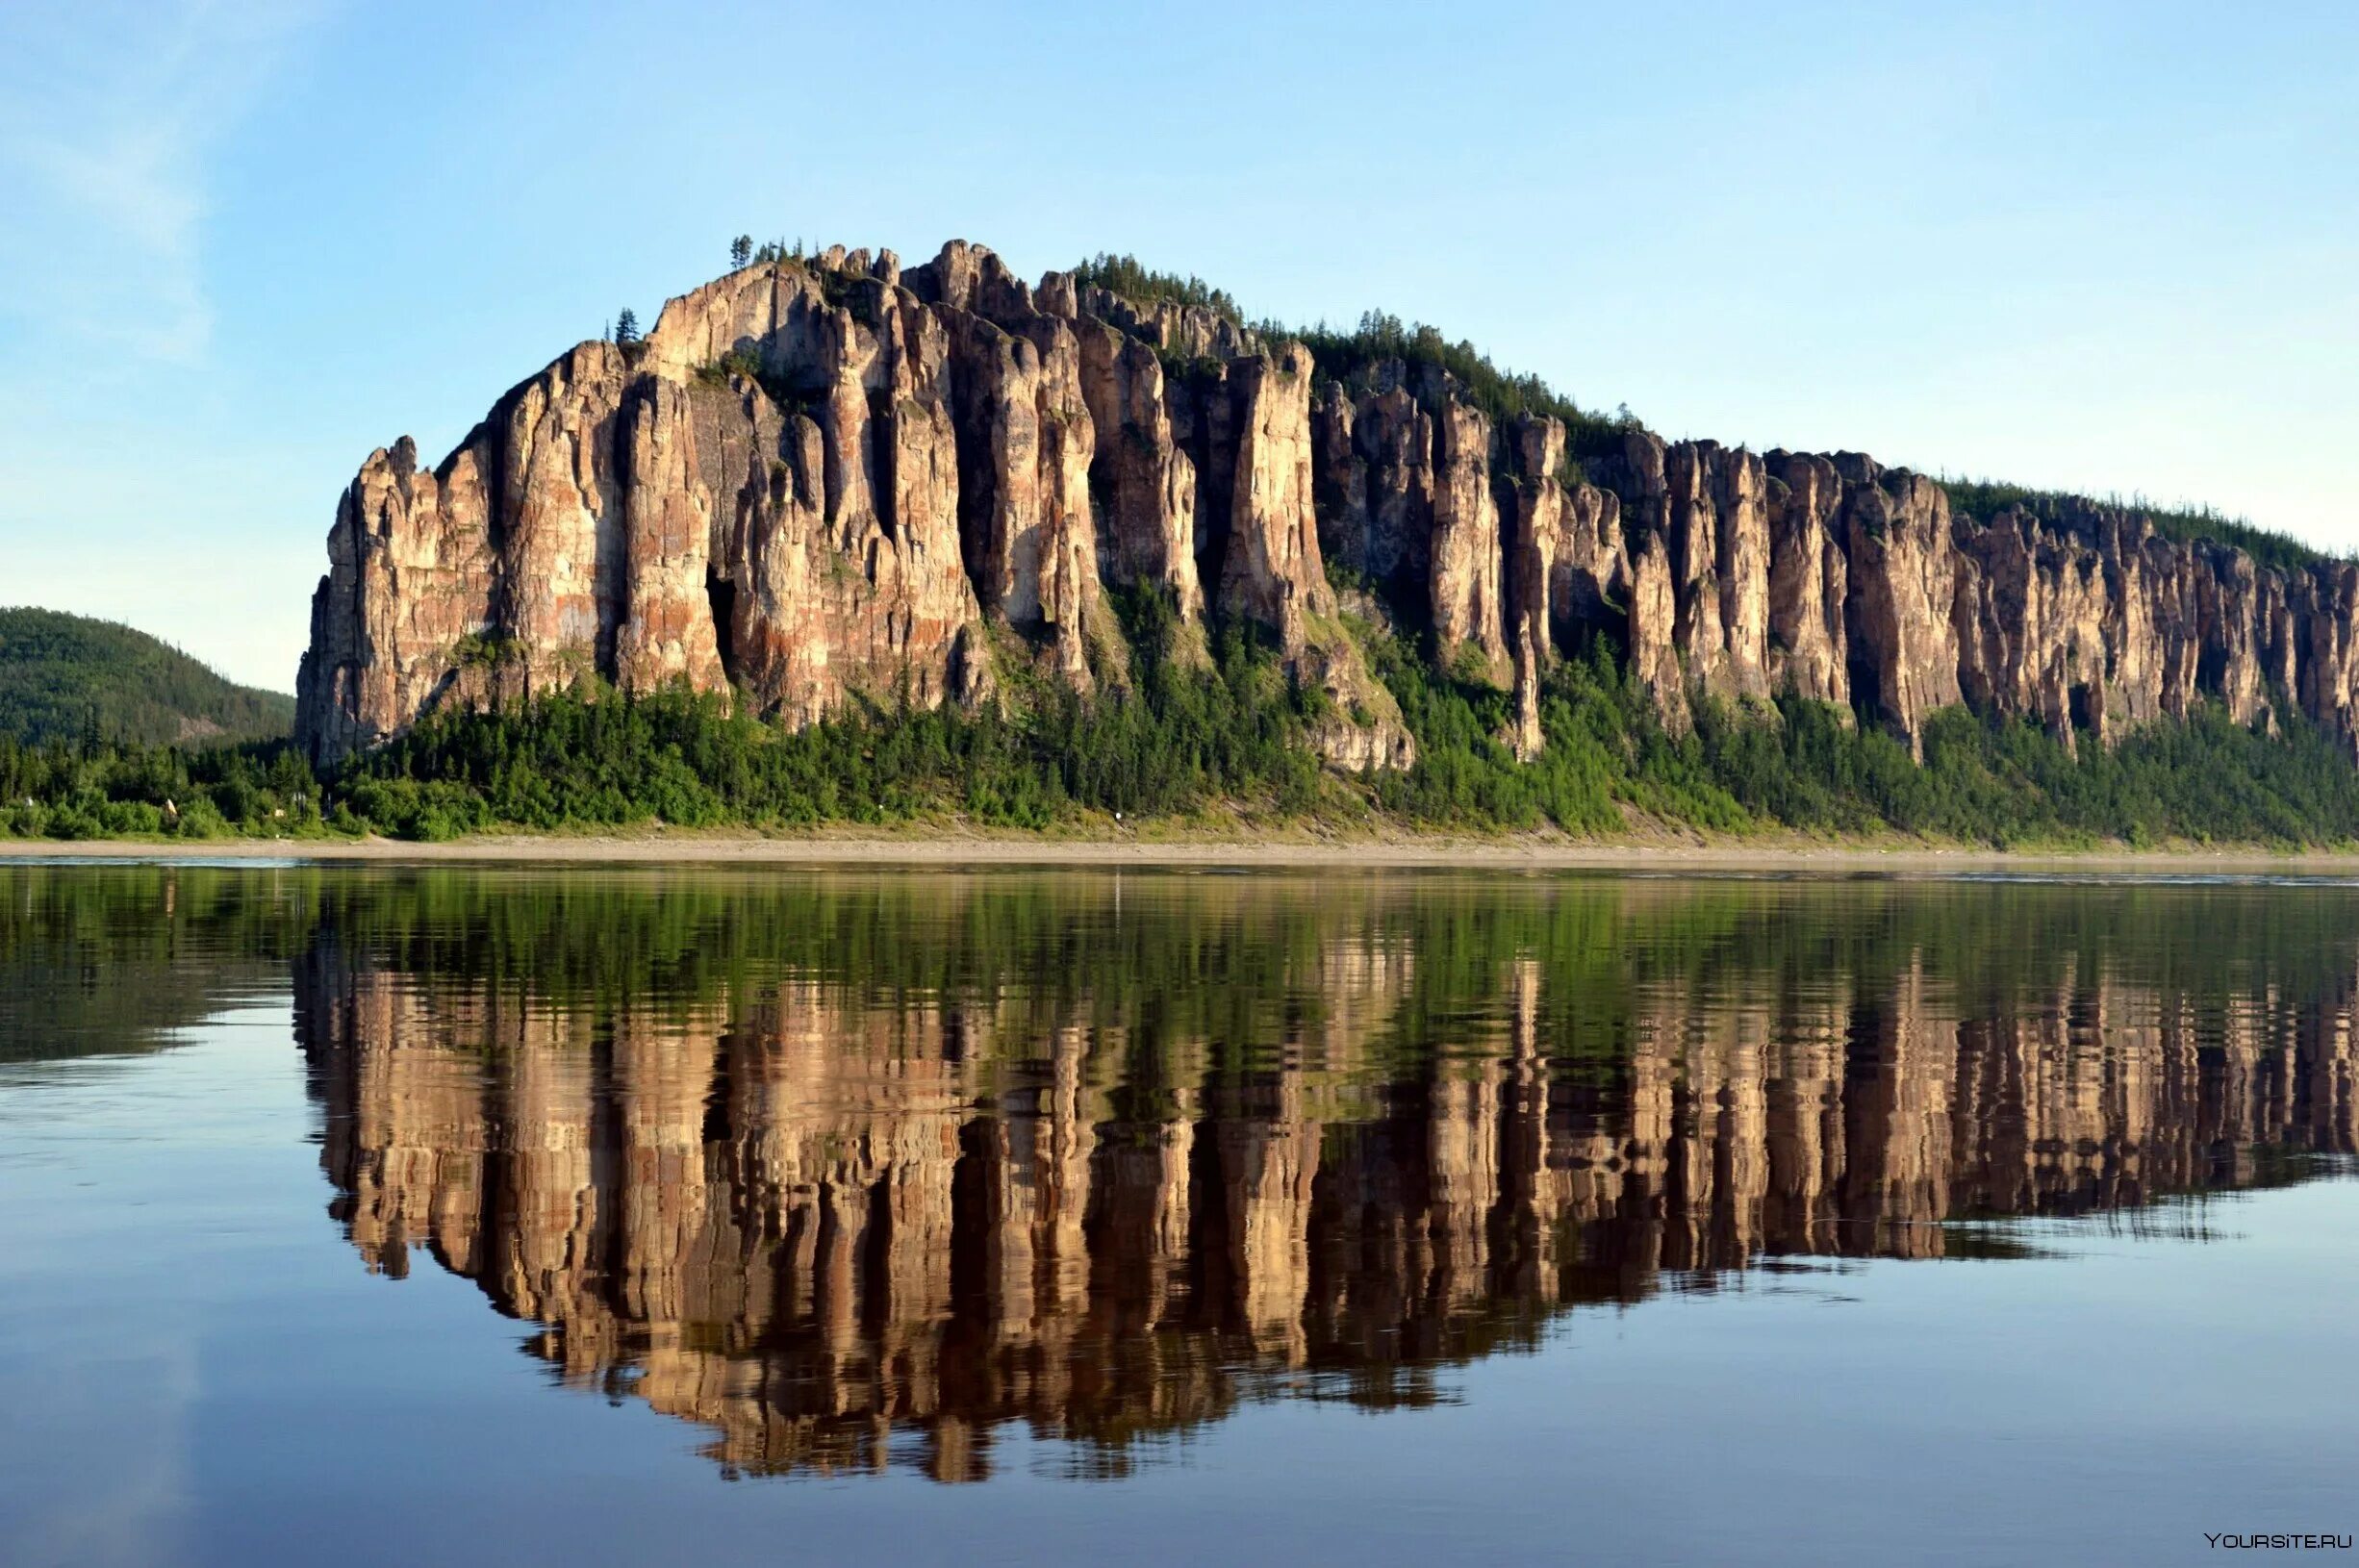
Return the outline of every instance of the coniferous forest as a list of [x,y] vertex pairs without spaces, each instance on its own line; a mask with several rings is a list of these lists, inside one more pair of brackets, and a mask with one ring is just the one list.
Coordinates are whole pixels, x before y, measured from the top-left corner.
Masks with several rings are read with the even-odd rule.
[[191,746],[89,733],[30,741],[0,733],[0,835],[51,838],[377,835],[434,842],[485,830],[799,829],[834,824],[1103,832],[1159,829],[1552,832],[1585,838],[1696,832],[1716,837],[1893,835],[1986,847],[2200,844],[2332,845],[2359,841],[2359,772],[2327,737],[2296,717],[2274,736],[2235,724],[2217,707],[2137,730],[2109,751],[2085,735],[2072,746],[2028,723],[1944,710],[1927,726],[1921,765],[1900,741],[1831,706],[1787,698],[1773,710],[1701,708],[1691,734],[1668,735],[1608,644],[1552,669],[1540,687],[1545,748],[1520,764],[1500,738],[1511,721],[1509,693],[1445,674],[1406,636],[1349,622],[1418,740],[1419,759],[1408,771],[1345,775],[1322,769],[1305,739],[1327,697],[1287,678],[1275,652],[1234,624],[1217,632],[1207,657],[1179,655],[1165,602],[1142,594],[1122,606],[1135,659],[1130,691],[1091,699],[1043,681],[968,715],[952,710],[850,713],[796,733],[737,710],[726,696],[676,689],[633,695],[586,680],[572,692],[500,711],[441,713],[324,778],[285,740]]
[[194,739],[256,740],[286,733],[293,721],[293,700],[285,695],[233,684],[185,652],[126,625],[50,610],[0,607],[0,732],[30,742],[130,739],[147,744]]

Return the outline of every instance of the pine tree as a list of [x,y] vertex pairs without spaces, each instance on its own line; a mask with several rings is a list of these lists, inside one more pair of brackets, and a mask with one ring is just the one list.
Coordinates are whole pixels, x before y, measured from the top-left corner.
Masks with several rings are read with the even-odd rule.
[[640,335],[635,312],[625,306],[620,312],[614,324],[613,341],[618,344],[628,344],[638,341]]
[[730,247],[730,256],[734,267],[741,269],[748,266],[752,257],[753,242],[748,235],[741,234],[732,240]]

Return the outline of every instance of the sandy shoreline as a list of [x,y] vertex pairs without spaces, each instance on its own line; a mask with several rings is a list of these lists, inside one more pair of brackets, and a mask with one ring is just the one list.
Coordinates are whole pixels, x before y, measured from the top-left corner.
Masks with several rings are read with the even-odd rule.
[[607,836],[484,836],[437,846],[386,840],[226,840],[211,842],[62,842],[0,840],[0,863],[49,860],[174,861],[296,860],[309,862],[892,866],[1186,866],[1354,870],[1370,869],[1593,870],[1629,872],[1943,873],[2032,872],[2141,873],[2162,875],[2251,873],[2359,873],[2359,853],[2110,849],[2084,852],[2015,851],[1902,846],[1578,843],[1549,840],[1421,838],[1342,839],[1068,840],[1019,836],[762,836],[657,833]]

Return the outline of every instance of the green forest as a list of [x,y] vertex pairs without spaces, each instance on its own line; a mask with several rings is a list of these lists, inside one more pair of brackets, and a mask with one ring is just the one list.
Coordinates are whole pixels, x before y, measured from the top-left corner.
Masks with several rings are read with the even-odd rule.
[[1942,479],[1954,512],[1982,523],[2010,506],[2019,506],[2048,524],[2068,524],[2093,502],[2143,515],[2162,537],[2180,543],[2206,542],[2244,549],[2258,565],[2292,571],[2327,560],[2326,554],[2289,535],[2259,527],[2213,509],[2162,505],[2143,495],[2092,497],[1987,480]]
[[1275,652],[1233,624],[1213,637],[1209,656],[1182,654],[1166,601],[1138,594],[1120,600],[1135,660],[1130,690],[1088,700],[1054,683],[1017,683],[1013,700],[980,710],[849,713],[797,733],[752,716],[724,695],[676,689],[631,695],[588,680],[571,692],[492,713],[441,713],[323,779],[287,740],[196,746],[79,735],[28,744],[0,735],[0,834],[21,837],[380,835],[429,842],[497,828],[540,831],[668,827],[792,830],[833,824],[1102,832],[1172,829],[1533,832],[1606,838],[1676,829],[1733,839],[1781,833],[1909,838],[1995,847],[2196,844],[2338,845],[2359,841],[2359,772],[2327,736],[2295,717],[2273,737],[2233,722],[2217,707],[2138,730],[2110,750],[2086,738],[2075,748],[2021,721],[1987,721],[1956,708],[1932,717],[1919,766],[1899,740],[1837,709],[1794,699],[1741,713],[1705,707],[1691,734],[1666,733],[1607,643],[1549,670],[1540,689],[1545,750],[1519,764],[1499,739],[1510,717],[1509,693],[1444,674],[1412,640],[1354,619],[1347,624],[1400,704],[1421,752],[1409,771],[1343,776],[1321,767],[1309,743],[1314,726],[1334,721],[1326,694],[1290,680]]
[[201,739],[259,739],[287,734],[295,716],[292,696],[233,684],[193,658],[146,634],[117,623],[42,609],[0,607],[0,733],[33,745],[70,740],[88,748],[101,740],[154,744]]

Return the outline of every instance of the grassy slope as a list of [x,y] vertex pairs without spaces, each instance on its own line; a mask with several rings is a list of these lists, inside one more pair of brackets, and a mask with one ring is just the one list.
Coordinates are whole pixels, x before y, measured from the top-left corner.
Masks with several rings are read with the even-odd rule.
[[292,726],[294,703],[288,695],[235,685],[196,660],[142,632],[112,622],[36,608],[0,608],[0,731],[33,744],[80,738],[93,721],[101,738],[152,744],[217,739],[262,739],[287,734]]

